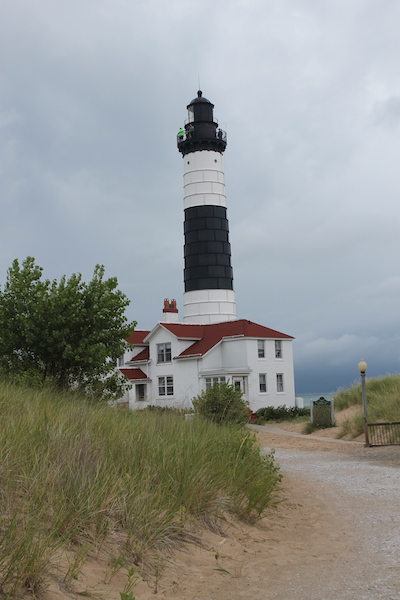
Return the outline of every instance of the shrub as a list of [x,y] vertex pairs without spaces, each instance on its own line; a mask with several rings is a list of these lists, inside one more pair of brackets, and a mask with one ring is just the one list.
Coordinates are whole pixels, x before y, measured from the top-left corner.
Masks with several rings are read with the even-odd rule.
[[297,417],[308,416],[310,415],[310,409],[304,408],[292,407],[288,408],[284,405],[276,408],[271,406],[262,408],[257,411],[256,414],[258,418],[264,421],[281,421],[293,419]]
[[212,386],[193,399],[193,405],[196,413],[216,423],[228,422],[232,423],[243,424],[249,420],[249,406],[247,401],[243,400],[241,390],[223,381],[222,383],[217,383]]
[[315,424],[311,422],[307,422],[304,426],[302,430],[302,432],[305,436],[314,432],[318,429],[316,425]]

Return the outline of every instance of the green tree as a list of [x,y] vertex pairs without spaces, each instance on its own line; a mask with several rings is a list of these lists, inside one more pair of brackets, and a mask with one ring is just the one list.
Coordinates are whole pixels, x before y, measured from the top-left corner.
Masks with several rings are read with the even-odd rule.
[[248,401],[243,400],[241,391],[234,386],[224,382],[215,384],[206,390],[192,400],[196,412],[202,416],[217,423],[230,422],[241,424],[248,422],[250,414]]
[[42,279],[43,269],[35,264],[34,258],[28,256],[21,265],[16,259],[9,270],[4,290],[0,292],[0,367],[3,372],[10,375],[22,374],[52,382],[60,388],[78,387],[93,395],[120,397],[124,393],[125,381],[115,370],[116,360],[129,345],[124,341],[131,333],[137,323],[128,323],[124,312],[130,301],[117,287],[117,278],[104,279],[104,267],[99,265],[95,267],[92,280],[88,283],[83,282],[81,274],[73,274],[68,280],[64,275],[59,282]]

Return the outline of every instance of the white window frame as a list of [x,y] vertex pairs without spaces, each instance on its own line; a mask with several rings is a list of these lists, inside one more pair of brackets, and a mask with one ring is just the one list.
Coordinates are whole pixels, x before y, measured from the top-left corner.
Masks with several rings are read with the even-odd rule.
[[283,393],[284,391],[284,374],[282,373],[277,373],[276,376],[277,393]]
[[282,357],[282,341],[280,340],[275,340],[275,358],[277,359],[281,359]]
[[172,358],[171,345],[170,341],[165,343],[157,344],[157,364],[171,362]]
[[259,360],[261,358],[265,358],[265,340],[258,340],[257,342],[258,356]]
[[267,374],[265,373],[260,373],[259,376],[259,392],[262,393],[267,393],[268,390],[267,385]]
[[159,396],[173,396],[174,394],[173,376],[169,376],[162,376],[158,377],[158,390]]
[[124,354],[120,356],[119,355],[118,362],[118,366],[121,367],[125,364],[125,359],[124,361],[125,356]]
[[205,388],[206,390],[210,388],[214,385],[220,383],[224,383],[227,381],[226,380],[225,376],[216,376],[212,377],[206,377],[205,380]]

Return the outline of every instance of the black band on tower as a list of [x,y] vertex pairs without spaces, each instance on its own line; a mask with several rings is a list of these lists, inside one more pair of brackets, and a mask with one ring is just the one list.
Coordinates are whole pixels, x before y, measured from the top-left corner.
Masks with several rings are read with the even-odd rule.
[[231,264],[231,253],[229,239],[229,228],[226,213],[226,208],[221,206],[203,205],[189,208],[185,210],[185,221],[184,225],[185,241],[184,251],[185,263],[184,276],[185,292],[196,290],[211,289],[228,289],[233,290],[233,274]]

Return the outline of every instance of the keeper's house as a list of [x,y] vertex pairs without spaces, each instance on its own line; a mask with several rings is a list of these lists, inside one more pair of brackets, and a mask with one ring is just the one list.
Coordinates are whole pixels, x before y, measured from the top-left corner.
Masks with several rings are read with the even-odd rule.
[[[244,319],[213,324],[189,324],[174,322],[159,322],[152,331],[135,331],[127,341],[135,346],[120,359],[120,370],[128,379],[132,387],[125,398],[132,409],[143,408],[148,405],[171,406],[178,408],[187,408],[191,406],[191,399],[216,382],[227,382],[240,388],[253,411],[266,406],[295,406],[294,374],[293,370],[292,337]],[[176,305],[172,300],[173,309],[164,308],[165,317],[177,316]],[[170,306],[167,300],[164,305]]]

